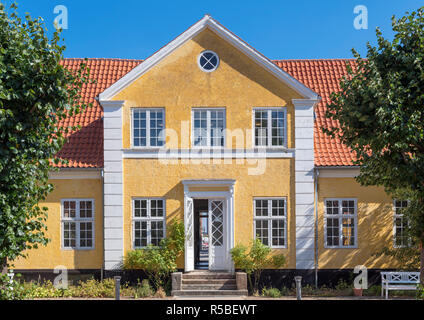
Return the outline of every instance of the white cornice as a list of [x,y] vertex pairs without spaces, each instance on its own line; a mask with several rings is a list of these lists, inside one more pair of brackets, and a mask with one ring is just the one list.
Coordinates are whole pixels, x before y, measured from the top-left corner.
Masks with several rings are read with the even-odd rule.
[[98,99],[99,102],[103,108],[118,108],[122,107],[125,102],[124,100],[104,100]]
[[292,102],[295,107],[307,107],[312,106],[319,102],[322,99],[319,97],[315,98],[307,99],[292,99]]
[[358,167],[330,168],[325,168],[321,167],[316,169],[319,171],[319,178],[353,178],[359,175],[360,170]]
[[49,173],[49,179],[54,180],[59,180],[64,179],[62,180],[79,179],[101,179],[101,170],[103,169],[79,169],[75,168],[71,169],[65,168],[67,169],[62,169],[58,171],[54,171]]
[[275,76],[304,97],[310,99],[318,99],[318,94],[284,71],[271,61],[220,24],[209,15],[205,15],[202,19],[188,29],[183,33],[129,72],[124,76],[109,87],[99,95],[99,101],[111,100],[115,95],[126,87],[183,44],[194,37],[200,32],[206,28],[208,28],[233,45]]

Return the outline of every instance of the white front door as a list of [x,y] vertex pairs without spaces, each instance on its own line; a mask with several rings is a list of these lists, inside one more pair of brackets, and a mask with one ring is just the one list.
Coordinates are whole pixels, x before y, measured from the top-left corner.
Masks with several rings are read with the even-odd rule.
[[222,270],[227,269],[226,260],[226,254],[225,250],[226,246],[226,238],[224,232],[226,225],[226,208],[224,200],[214,200],[210,199],[208,204],[209,208],[209,252],[209,270]]
[[193,199],[189,197],[185,197],[185,206],[184,210],[185,224],[185,269],[186,272],[194,270],[194,216]]

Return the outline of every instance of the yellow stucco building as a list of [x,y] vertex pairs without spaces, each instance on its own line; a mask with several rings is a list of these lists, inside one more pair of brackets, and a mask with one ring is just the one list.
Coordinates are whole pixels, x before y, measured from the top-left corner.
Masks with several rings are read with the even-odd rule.
[[[28,258],[15,261],[13,266],[21,272],[50,272],[58,266],[64,266],[70,270],[90,272],[118,270],[126,251],[157,243],[166,236],[167,226],[174,219],[183,220],[186,228],[185,258],[180,261],[179,268],[187,272],[198,269],[235,271],[229,251],[238,243],[248,244],[254,237],[287,257],[287,264],[283,271],[295,271],[313,274],[313,271],[351,270],[359,264],[375,270],[399,267],[394,261],[385,256],[377,258],[373,255],[385,246],[393,246],[402,226],[395,227],[396,208],[403,205],[392,200],[380,188],[362,187],[353,180],[359,169],[352,166],[352,156],[346,148],[323,134],[319,129],[325,121],[324,108],[331,92],[338,89],[338,80],[346,71],[345,64],[350,60],[270,60],[207,15],[171,42],[145,60],[88,59],[91,75],[97,82],[84,89],[82,94],[87,101],[94,102],[94,107],[72,120],[83,127],[72,135],[60,156],[69,159],[69,165],[50,175],[54,190],[43,204],[49,208],[48,235],[52,241],[46,246],[29,252]],[[68,68],[79,64],[81,59],[65,59],[62,64]]]

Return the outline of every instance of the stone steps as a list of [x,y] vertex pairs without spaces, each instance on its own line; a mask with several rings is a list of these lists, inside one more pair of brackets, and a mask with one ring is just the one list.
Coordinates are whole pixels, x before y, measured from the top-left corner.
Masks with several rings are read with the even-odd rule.
[[178,291],[173,291],[172,294],[174,296],[244,296],[248,295],[247,290],[180,290]]
[[238,288],[236,275],[226,272],[196,271],[195,272],[185,273],[178,273],[173,280],[173,286],[172,295],[175,296],[243,296],[248,294],[246,287]]

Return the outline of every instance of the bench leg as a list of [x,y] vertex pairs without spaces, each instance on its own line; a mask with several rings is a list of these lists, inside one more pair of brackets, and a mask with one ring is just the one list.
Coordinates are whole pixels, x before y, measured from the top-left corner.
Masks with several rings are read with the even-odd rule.
[[388,299],[388,294],[389,290],[390,289],[386,288],[386,299]]

